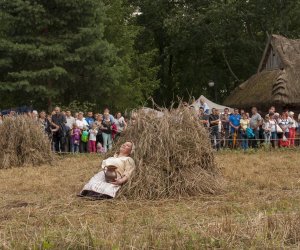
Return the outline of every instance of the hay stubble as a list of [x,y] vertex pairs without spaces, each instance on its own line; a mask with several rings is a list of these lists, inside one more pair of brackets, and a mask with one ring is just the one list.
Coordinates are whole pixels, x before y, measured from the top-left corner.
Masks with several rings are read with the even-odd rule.
[[300,174],[299,169],[300,159],[299,151],[289,152],[258,152],[254,154],[246,154],[235,152],[216,154],[216,160],[227,183],[225,191],[217,195],[203,195],[187,198],[155,200],[128,200],[100,201],[94,202],[78,198],[76,195],[88,179],[99,171],[101,158],[97,156],[82,155],[65,158],[53,166],[3,169],[0,172],[0,248],[9,249],[39,249],[43,245],[52,247],[47,249],[193,249],[210,248],[233,249],[271,249],[296,249],[300,247]]

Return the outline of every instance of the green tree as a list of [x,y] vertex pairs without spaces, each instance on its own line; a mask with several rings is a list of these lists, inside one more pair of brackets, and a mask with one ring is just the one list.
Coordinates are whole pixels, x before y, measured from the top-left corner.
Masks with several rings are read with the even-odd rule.
[[60,97],[66,101],[76,98],[87,98],[89,93],[96,93],[100,90],[99,86],[108,78],[113,78],[109,70],[113,63],[111,56],[112,52],[109,43],[103,39],[104,5],[99,1],[90,0],[78,1],[48,1],[44,0],[34,1],[13,0],[1,2],[1,10],[2,21],[5,25],[2,31],[0,46],[1,59],[7,62],[0,65],[1,75],[0,84],[1,96],[6,95],[13,99],[16,105],[31,102],[35,105],[48,101],[49,106]]
[[118,75],[117,79],[110,88],[108,88],[104,98],[108,101],[107,103],[116,109],[124,110],[136,107],[138,105],[143,105],[147,98],[152,95],[153,91],[158,88],[158,84],[159,82],[157,78],[158,67],[154,63],[156,56],[156,49],[146,49],[140,50],[138,45],[143,28],[143,27],[137,25],[135,12],[135,8],[126,0],[105,0],[107,18],[105,24],[105,37],[114,47],[118,56],[118,60],[114,67],[115,71]]
[[148,51],[141,53],[135,49],[135,40],[140,29],[134,22],[133,9],[129,4],[120,0],[113,1],[91,0],[74,1],[62,0],[47,1],[43,0],[13,0],[11,1],[2,1],[0,7],[1,26],[0,31],[0,92],[2,104],[10,106],[28,104],[43,108],[46,106],[51,107],[52,103],[60,103],[66,105],[75,100],[82,102],[86,101],[97,104],[99,106],[108,105],[116,109],[135,106],[143,102],[157,86],[156,75],[156,67],[151,67],[154,51]]

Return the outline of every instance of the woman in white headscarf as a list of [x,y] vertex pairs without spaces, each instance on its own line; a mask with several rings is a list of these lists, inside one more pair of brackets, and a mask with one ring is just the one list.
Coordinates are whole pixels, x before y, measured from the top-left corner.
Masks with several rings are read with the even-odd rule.
[[[94,199],[104,199],[115,198],[116,194],[120,187],[128,181],[132,174],[135,168],[135,164],[134,160],[130,156],[134,151],[134,146],[133,142],[126,142],[120,146],[119,153],[113,156],[108,158],[102,162],[102,168],[100,172],[93,176],[90,180],[83,188],[79,196],[83,197],[84,196],[90,197]],[[107,167],[112,166],[116,167],[115,171],[116,175],[116,179],[111,181],[107,181],[106,175]]]

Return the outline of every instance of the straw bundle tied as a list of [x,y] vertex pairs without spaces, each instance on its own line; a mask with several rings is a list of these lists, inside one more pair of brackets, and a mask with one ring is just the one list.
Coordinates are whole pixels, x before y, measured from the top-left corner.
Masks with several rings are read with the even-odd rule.
[[0,168],[20,167],[27,165],[38,165],[46,163],[50,163],[53,159],[53,155],[51,151],[51,147],[50,142],[48,138],[43,131],[40,125],[34,120],[28,117],[24,116],[19,116],[15,117],[8,117],[4,119],[3,123],[0,127]]
[[193,196],[201,194],[215,194],[220,188],[220,177],[218,168],[216,165],[212,148],[207,130],[197,121],[197,119],[189,109],[179,109],[163,110],[163,115],[161,116],[156,112],[146,112],[142,109],[133,114],[133,125],[129,126],[125,133],[120,139],[115,146],[117,148],[126,141],[134,141],[136,148],[133,157],[136,164],[136,170],[130,181],[120,191],[119,196],[125,196],[129,198],[140,199],[150,199],[169,198]]

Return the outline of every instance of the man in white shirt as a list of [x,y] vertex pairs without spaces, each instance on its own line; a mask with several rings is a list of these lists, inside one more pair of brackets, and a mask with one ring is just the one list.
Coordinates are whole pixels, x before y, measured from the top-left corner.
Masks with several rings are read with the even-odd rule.
[[263,120],[261,116],[258,112],[256,107],[252,107],[252,111],[251,109],[252,115],[250,121],[250,128],[252,129],[255,136],[255,137],[251,142],[252,148],[257,148],[258,146],[259,134],[259,130],[261,123],[262,125]]
[[71,140],[70,131],[73,127],[73,124],[77,123],[76,122],[75,118],[71,116],[71,111],[67,110],[69,111],[66,111],[66,126],[68,130],[68,132],[66,136],[66,140],[65,149],[66,152],[70,152],[71,150],[70,146],[71,144]]
[[67,125],[69,129],[72,129],[73,125],[76,121],[74,117],[71,115],[71,111],[66,111],[66,127]]

